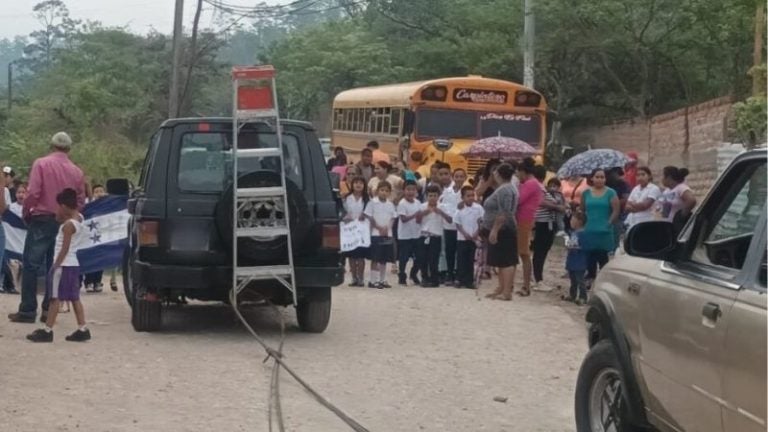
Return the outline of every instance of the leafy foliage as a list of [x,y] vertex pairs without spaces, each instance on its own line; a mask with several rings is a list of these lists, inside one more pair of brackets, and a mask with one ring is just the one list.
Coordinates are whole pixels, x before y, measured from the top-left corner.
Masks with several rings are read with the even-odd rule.
[[[503,0],[319,0],[297,4],[293,13],[235,15],[223,10],[219,16],[221,31],[200,30],[193,51],[188,40],[184,40],[182,115],[228,115],[232,103],[228,69],[232,64],[273,63],[279,71],[279,95],[284,116],[317,120],[327,111],[335,94],[351,87],[418,80],[435,77],[474,74],[522,82],[523,1]],[[633,116],[649,116],[725,94],[742,99],[749,92],[755,0],[536,0],[536,88],[545,94],[557,120],[555,129],[568,124],[594,124]],[[22,168],[44,152],[51,133],[67,129],[77,141],[73,157],[95,178],[135,173],[149,134],[166,117],[170,67],[170,37],[155,32],[144,36],[71,17],[63,0],[44,0],[34,8],[41,27],[24,39],[0,40],[0,67],[16,60],[14,109],[9,113],[0,107],[0,148],[3,158]],[[746,136],[765,135],[765,98],[755,98],[737,106],[737,129]],[[754,68],[753,73],[765,73],[765,66]]]

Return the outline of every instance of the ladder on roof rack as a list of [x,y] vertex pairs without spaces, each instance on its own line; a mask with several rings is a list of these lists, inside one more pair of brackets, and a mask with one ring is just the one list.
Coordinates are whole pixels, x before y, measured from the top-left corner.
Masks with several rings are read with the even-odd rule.
[[[278,111],[274,69],[270,64],[261,66],[234,67],[232,71],[233,91],[233,136],[232,140],[233,164],[233,218],[234,236],[232,249],[233,295],[235,302],[238,294],[252,282],[259,280],[276,280],[291,291],[294,305],[297,303],[290,223],[282,133]],[[238,240],[242,238],[273,238],[278,236],[285,237],[287,256],[283,265],[241,266],[238,259]],[[243,188],[239,186],[238,159],[245,157],[252,158],[279,157],[280,185],[276,186]],[[276,147],[250,149],[239,149],[239,133],[244,124],[257,122],[266,123],[274,127],[276,138]],[[285,217],[273,221],[271,226],[250,226],[247,220],[241,216],[245,208],[254,208],[266,202],[282,203]]]

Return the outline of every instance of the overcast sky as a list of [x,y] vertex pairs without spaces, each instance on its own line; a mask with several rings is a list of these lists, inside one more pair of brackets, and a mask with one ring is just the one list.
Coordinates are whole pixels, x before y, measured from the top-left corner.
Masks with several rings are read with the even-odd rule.
[[[108,26],[128,26],[132,31],[145,33],[154,28],[163,33],[171,33],[173,21],[174,0],[64,0],[69,10],[72,18],[81,19],[97,20]],[[0,38],[12,38],[17,35],[27,35],[40,27],[33,15],[32,8],[41,0],[0,0]],[[185,27],[191,26],[196,4],[195,0],[185,0]],[[202,15],[201,24],[208,26],[212,24],[213,15],[209,6],[204,5],[206,12]],[[227,0],[228,3],[250,6],[260,2],[257,0]],[[288,0],[269,0],[270,4],[286,3]]]

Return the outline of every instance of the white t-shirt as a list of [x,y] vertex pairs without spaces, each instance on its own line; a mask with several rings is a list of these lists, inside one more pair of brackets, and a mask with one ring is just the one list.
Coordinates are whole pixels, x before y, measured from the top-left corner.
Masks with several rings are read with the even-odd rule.
[[[442,236],[443,232],[443,226],[444,218],[439,214],[435,212],[431,212],[423,217],[421,223],[421,230],[423,234],[433,236]],[[428,207],[428,203],[426,202],[421,205],[421,210],[426,210]]]
[[[394,204],[388,200],[383,202],[376,198],[369,202],[365,208],[365,215],[373,219],[376,226],[381,227],[389,227],[387,234],[390,238],[392,234],[391,226],[397,214]],[[380,232],[371,224],[371,236],[376,237],[381,236]]]
[[17,202],[16,202],[9,204],[9,210],[17,216],[21,218],[22,216],[23,210],[23,206]]
[[657,202],[657,217],[663,220],[673,221],[676,213],[682,209],[684,205],[682,199],[683,194],[692,189],[685,183],[680,183],[675,188],[671,189],[668,188],[663,191]]
[[[456,214],[458,205],[461,200],[461,190],[455,191],[454,188],[454,182],[450,186],[444,189],[438,201],[438,207],[452,217]],[[455,223],[449,223],[443,219],[443,229],[448,230],[456,230]]]
[[353,195],[355,194],[349,194],[345,199],[344,203],[344,207],[347,215],[353,219],[358,219],[365,209],[365,205],[362,197],[358,198]]
[[[421,227],[415,218],[403,223],[401,218],[398,227],[398,239],[401,240],[416,239],[420,237],[421,233]],[[420,211],[422,207],[422,203],[415,198],[413,202],[409,202],[405,199],[402,199],[397,206],[397,212],[398,216],[411,216]]]
[[[5,187],[4,190],[4,196],[6,207],[10,208],[11,210],[12,205],[13,205],[9,188]],[[21,215],[19,212],[19,216]]]
[[[474,202],[470,208],[466,206],[459,210],[457,212],[454,218],[454,222],[462,227],[467,233],[472,234],[476,233],[479,226],[479,222],[483,217],[485,212],[482,206]],[[457,239],[461,241],[468,240],[459,230],[457,234]]]
[[[391,185],[391,190],[390,199],[395,202],[401,196],[402,192],[402,186],[403,180],[398,176],[393,174],[389,174],[385,180]],[[368,184],[369,192],[372,197],[377,197],[377,190],[378,186],[381,181],[376,175],[369,180]]]
[[[661,190],[654,184],[650,183],[644,188],[640,185],[635,186],[628,199],[628,203],[639,204],[651,198],[654,202],[658,200],[661,195]],[[638,223],[654,220],[654,205],[652,205],[644,211],[631,213],[627,216],[627,224],[631,227]]]
[[55,243],[54,260],[57,258],[63,246],[63,242],[64,236],[63,229],[67,224],[71,224],[75,227],[75,232],[72,237],[69,250],[62,263],[62,267],[79,267],[79,262],[76,253],[81,247],[83,242],[82,238],[84,232],[82,222],[76,219],[71,219],[60,225],[58,233]]

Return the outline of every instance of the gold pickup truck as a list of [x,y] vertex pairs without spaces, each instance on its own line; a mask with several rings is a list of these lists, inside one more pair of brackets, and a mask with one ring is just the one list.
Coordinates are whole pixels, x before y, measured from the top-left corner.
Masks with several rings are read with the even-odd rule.
[[638,224],[628,232],[624,243],[625,254],[620,254],[599,275],[595,282],[586,319],[589,327],[589,350],[579,372],[575,397],[577,432],[664,431],[729,432],[765,432],[766,426],[766,149],[745,152],[733,161],[680,232],[667,222],[649,222]]

